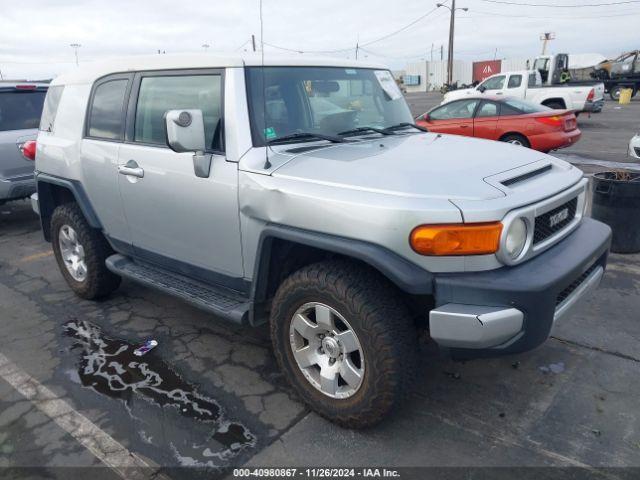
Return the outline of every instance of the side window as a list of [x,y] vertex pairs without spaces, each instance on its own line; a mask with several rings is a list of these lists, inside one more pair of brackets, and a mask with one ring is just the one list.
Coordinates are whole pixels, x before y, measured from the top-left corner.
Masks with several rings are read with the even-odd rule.
[[500,116],[507,116],[520,115],[524,112],[506,103],[502,103],[500,110]]
[[[161,145],[165,145],[165,134],[164,115],[168,110],[183,109],[200,109],[203,113],[205,132],[205,140],[210,149],[221,150],[221,135],[220,128],[222,117],[222,80],[220,74],[203,74],[199,75],[154,76],[142,77],[140,86],[135,117],[134,141],[138,142]],[[279,114],[286,115],[281,110],[282,105],[274,97],[273,109],[278,110]],[[272,96],[277,97],[279,93],[274,91]]]
[[54,86],[49,88],[45,98],[44,105],[40,122],[39,130],[50,132],[53,131],[53,128],[57,111],[63,92],[64,86],[60,85],[61,86]]
[[509,79],[507,88],[511,89],[512,88],[519,88],[522,82],[522,75],[511,75]]
[[95,88],[90,109],[88,124],[88,136],[90,137],[113,140],[123,140],[124,128],[124,103],[128,80],[124,79],[117,79],[104,82],[100,84]]
[[528,75],[528,87],[535,87],[537,78],[535,72]]
[[481,85],[487,90],[499,90],[503,89],[506,76],[503,75],[492,77],[484,81]]
[[436,109],[429,113],[430,118],[434,120],[459,119],[468,119],[473,117],[473,114],[479,100],[474,99],[472,100],[464,100],[452,102]]
[[493,117],[498,116],[499,109],[497,103],[485,101],[480,107],[476,115],[477,118],[484,117]]

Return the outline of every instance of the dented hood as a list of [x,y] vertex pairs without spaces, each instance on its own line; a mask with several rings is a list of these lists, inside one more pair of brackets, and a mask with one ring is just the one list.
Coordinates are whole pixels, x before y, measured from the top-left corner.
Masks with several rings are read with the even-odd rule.
[[308,151],[292,157],[273,172],[273,176],[364,191],[372,191],[400,196],[474,200],[490,199],[505,196],[505,191],[484,180],[488,177],[547,158],[544,154],[525,148],[503,143],[458,136],[428,134],[407,134],[333,145]]

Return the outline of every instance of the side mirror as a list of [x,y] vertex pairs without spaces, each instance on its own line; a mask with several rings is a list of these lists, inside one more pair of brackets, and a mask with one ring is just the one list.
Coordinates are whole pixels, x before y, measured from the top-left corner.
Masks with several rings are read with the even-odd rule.
[[173,110],[167,111],[165,115],[166,135],[167,145],[173,150],[178,153],[189,152],[203,152],[206,148],[203,115],[201,110],[192,109],[190,110]]
[[425,113],[422,117],[422,120],[426,122],[429,122],[431,119],[429,113]]
[[206,148],[204,123],[202,111],[198,109],[191,109],[187,110],[173,110],[167,111],[165,115],[166,141],[167,145],[174,151],[178,153],[193,152],[193,156],[194,172],[197,177],[204,178],[208,178],[210,173],[212,159],[212,155],[205,153]]
[[482,85],[479,85],[477,88],[477,89],[480,93],[484,93],[485,90],[486,92],[486,87]]

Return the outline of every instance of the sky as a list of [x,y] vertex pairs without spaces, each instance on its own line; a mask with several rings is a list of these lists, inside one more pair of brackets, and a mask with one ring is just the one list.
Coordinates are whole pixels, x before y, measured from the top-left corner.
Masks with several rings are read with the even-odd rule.
[[[200,52],[240,52],[251,47],[249,38],[254,34],[260,49],[260,0],[103,0],[31,0],[25,3],[6,0],[0,0],[0,72],[4,78],[49,78],[75,67],[74,49],[69,44],[77,43],[80,64],[109,57],[137,54]],[[449,9],[436,7],[436,0],[262,0],[264,55],[293,51],[354,58],[356,44],[361,45],[358,55],[400,70],[406,63],[430,58],[433,44],[435,60],[439,58],[441,44],[446,58],[449,24]],[[468,8],[468,12],[456,11],[454,58],[472,61],[499,58],[530,58],[540,53],[542,32],[554,32],[556,37],[550,44],[550,52],[599,53],[609,57],[616,56],[623,51],[640,48],[640,0],[456,0],[456,8]],[[510,5],[502,1],[519,4],[538,4],[543,6]],[[620,4],[601,6],[584,6],[595,3]]]

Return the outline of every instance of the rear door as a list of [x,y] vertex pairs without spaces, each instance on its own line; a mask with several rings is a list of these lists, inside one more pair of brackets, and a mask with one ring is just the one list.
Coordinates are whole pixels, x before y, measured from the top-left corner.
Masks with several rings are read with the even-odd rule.
[[497,102],[489,100],[483,100],[476,111],[474,119],[474,136],[478,138],[483,138],[492,140],[496,140],[498,137],[496,133],[500,110],[500,104]]
[[474,136],[474,122],[473,118],[476,108],[481,100],[477,99],[465,99],[448,103],[429,112],[429,119],[425,125],[429,130],[434,132],[470,136]]
[[46,88],[34,88],[29,87],[10,87],[6,88],[0,87],[0,179],[9,179],[18,180],[23,178],[27,179],[33,175],[34,167],[34,162],[24,158],[18,148],[20,144],[28,140],[34,140],[36,137],[46,93]]

